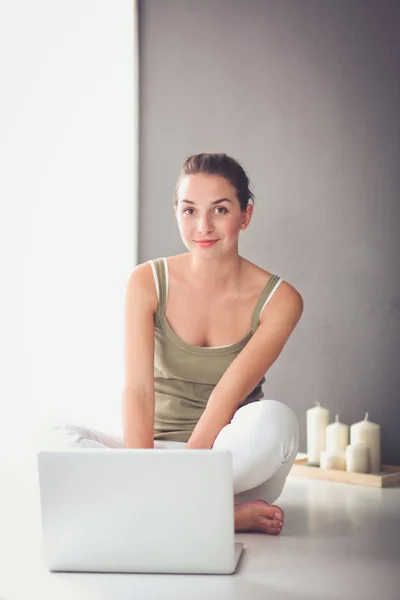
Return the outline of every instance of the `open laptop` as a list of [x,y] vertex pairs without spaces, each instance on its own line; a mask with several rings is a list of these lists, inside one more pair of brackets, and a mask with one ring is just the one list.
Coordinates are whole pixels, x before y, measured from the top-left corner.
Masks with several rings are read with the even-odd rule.
[[44,563],[50,571],[116,572],[135,573],[229,574],[235,571],[243,549],[243,544],[234,541],[234,504],[232,456],[228,450],[188,449],[84,449],[41,450],[37,454],[43,539]]

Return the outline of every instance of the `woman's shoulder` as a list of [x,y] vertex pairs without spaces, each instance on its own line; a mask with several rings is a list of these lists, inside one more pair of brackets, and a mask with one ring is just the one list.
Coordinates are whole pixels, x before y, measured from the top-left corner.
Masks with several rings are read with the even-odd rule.
[[156,286],[156,282],[153,273],[153,268],[150,261],[146,261],[135,266],[131,275],[131,280],[134,276],[138,283],[141,288],[147,295],[148,301],[152,308],[154,313],[157,311],[158,303],[158,295]]
[[258,281],[258,289],[263,289],[268,283],[271,277],[275,276],[276,280],[274,285],[278,285],[277,289],[274,289],[274,300],[270,305],[274,305],[277,310],[282,310],[285,306],[290,312],[297,313],[301,313],[303,309],[303,299],[299,291],[291,283],[287,281],[278,273],[273,270],[267,270],[247,260],[249,270],[254,274],[249,276],[249,280]]
[[250,284],[253,283],[257,286],[258,285],[265,285],[269,280],[274,273],[242,257],[243,271],[243,279]]

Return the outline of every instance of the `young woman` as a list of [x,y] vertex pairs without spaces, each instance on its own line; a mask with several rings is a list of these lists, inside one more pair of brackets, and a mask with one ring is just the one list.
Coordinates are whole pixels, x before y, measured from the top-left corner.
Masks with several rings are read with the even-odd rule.
[[189,156],[184,163],[176,185],[173,208],[182,240],[189,252],[142,263],[134,269],[128,281],[125,308],[125,385],[123,397],[123,437],[112,436],[67,423],[62,427],[81,446],[99,446],[137,448],[185,448],[230,449],[233,461],[235,517],[235,531],[260,531],[278,535],[283,530],[284,510],[273,504],[279,496],[298,451],[298,422],[293,410],[281,402],[263,399],[264,376],[279,355],[302,314],[303,300],[299,292],[286,281],[240,256],[238,252],[238,235],[249,226],[254,208],[254,200],[245,171],[234,159],[224,154],[202,154]]

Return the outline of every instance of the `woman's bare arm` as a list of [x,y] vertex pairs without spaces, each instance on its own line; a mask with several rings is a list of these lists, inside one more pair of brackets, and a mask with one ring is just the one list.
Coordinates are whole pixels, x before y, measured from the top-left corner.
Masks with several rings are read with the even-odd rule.
[[154,381],[154,313],[157,308],[154,304],[154,286],[150,264],[146,263],[136,266],[128,281],[125,304],[125,384],[123,392],[123,431],[125,448],[154,448],[154,414],[155,404]]

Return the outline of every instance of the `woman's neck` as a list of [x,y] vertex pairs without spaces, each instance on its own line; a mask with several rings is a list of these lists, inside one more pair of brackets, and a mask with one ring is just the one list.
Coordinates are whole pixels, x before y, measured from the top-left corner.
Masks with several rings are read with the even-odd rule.
[[244,259],[236,253],[229,256],[220,256],[201,258],[194,254],[188,252],[187,257],[187,278],[193,287],[202,291],[209,290],[210,294],[215,293],[238,292],[241,287],[244,263]]

